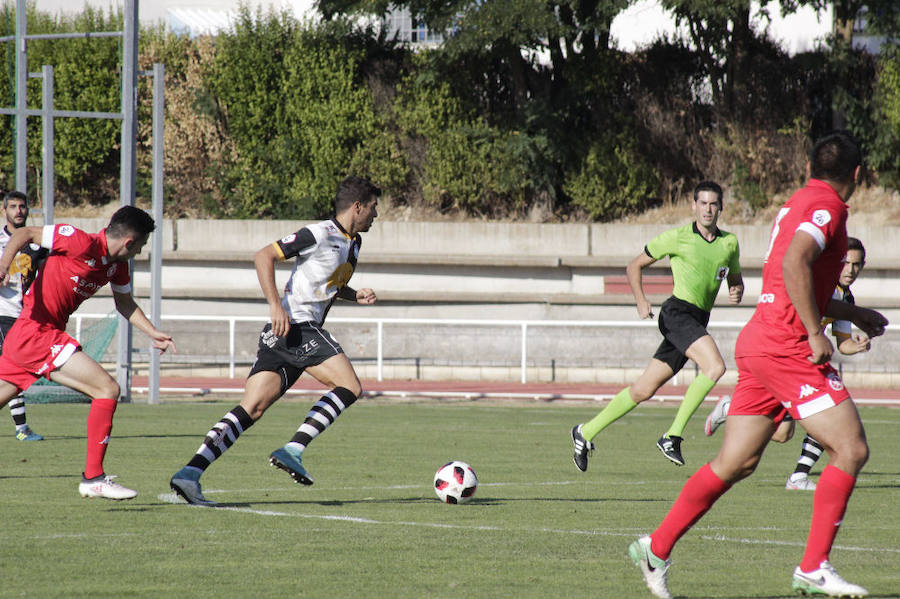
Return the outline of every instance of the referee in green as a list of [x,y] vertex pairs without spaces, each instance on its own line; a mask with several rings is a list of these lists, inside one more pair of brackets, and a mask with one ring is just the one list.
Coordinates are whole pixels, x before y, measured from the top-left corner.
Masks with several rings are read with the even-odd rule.
[[664,257],[669,255],[674,284],[673,295],[662,304],[658,320],[658,326],[664,338],[646,369],[634,383],[617,394],[601,412],[590,421],[575,426],[571,432],[574,448],[574,463],[582,472],[587,470],[589,452],[595,448],[591,440],[608,426],[628,413],[640,403],[652,397],[661,386],[683,368],[689,358],[699,365],[700,372],[688,388],[674,420],[667,432],[658,440],[657,446],[664,456],[677,465],[685,465],[681,452],[682,435],[688,421],[725,371],[724,361],[715,342],[706,330],[711,310],[722,281],[727,279],[730,304],[740,304],[744,290],[739,261],[739,248],[736,236],[717,227],[717,221],[722,209],[723,193],[719,185],[711,181],[703,181],[696,186],[693,195],[694,222],[662,233],[650,241],[642,252],[629,263],[625,271],[634,296],[639,318],[653,318],[652,308],[644,293],[642,285],[642,270]]

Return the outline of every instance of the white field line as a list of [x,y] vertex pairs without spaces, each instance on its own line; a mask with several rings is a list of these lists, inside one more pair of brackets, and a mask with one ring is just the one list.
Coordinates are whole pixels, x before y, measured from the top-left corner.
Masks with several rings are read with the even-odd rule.
[[[279,517],[309,519],[344,522],[356,524],[402,527],[414,527],[497,532],[528,532],[588,536],[623,537],[631,538],[640,533],[640,529],[633,529],[625,531],[561,529],[543,527],[533,528],[515,528],[487,525],[461,525],[432,522],[396,521],[379,520],[346,515],[309,514],[256,509],[243,507],[230,507],[224,506],[211,509],[270,517]],[[701,535],[701,539],[718,542],[746,544],[789,546],[805,547],[803,542],[733,538],[718,535]],[[833,549],[878,553],[900,553],[900,549],[835,545]],[[169,503],[184,503],[173,493],[158,494],[160,500]],[[759,529],[769,531],[770,527]],[[194,509],[210,509],[197,507]],[[744,528],[742,530],[757,530]]]

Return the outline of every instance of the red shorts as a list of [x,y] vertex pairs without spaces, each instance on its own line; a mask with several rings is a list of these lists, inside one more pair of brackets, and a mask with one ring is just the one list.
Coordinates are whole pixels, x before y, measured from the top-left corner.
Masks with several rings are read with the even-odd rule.
[[833,406],[851,397],[837,371],[830,364],[814,365],[804,357],[789,357],[751,356],[736,359],[738,370],[738,381],[729,410],[729,414],[744,415],[762,415],[771,416],[779,423],[788,412],[795,420],[801,420]]
[[13,326],[3,343],[2,355],[0,355],[0,379],[14,384],[21,390],[27,389],[41,376],[49,378],[50,372],[59,368],[81,347],[79,343],[65,332],[53,326],[26,319],[19,319]]

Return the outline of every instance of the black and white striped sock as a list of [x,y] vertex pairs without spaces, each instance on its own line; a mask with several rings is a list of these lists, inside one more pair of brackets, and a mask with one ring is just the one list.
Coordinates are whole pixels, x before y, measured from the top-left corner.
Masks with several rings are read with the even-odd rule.
[[298,429],[288,445],[302,452],[310,442],[327,428],[348,408],[357,400],[357,396],[348,389],[341,387],[336,387],[321,397],[309,411],[304,422]]
[[823,448],[815,439],[807,434],[803,441],[801,454],[799,458],[794,472],[797,473],[809,474],[812,468],[823,452]]
[[26,413],[25,400],[22,395],[18,395],[9,401],[10,412],[17,429],[26,426]]
[[255,422],[239,404],[224,416],[207,434],[203,442],[187,465],[203,471],[229,448],[233,445],[239,436]]

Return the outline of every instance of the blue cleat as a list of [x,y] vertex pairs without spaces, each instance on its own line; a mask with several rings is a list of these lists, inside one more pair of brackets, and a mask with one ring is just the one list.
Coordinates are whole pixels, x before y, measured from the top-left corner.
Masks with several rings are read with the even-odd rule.
[[27,424],[22,428],[16,430],[15,436],[17,440],[22,441],[39,441],[44,439],[43,435],[37,434]]
[[290,474],[293,480],[297,483],[305,485],[312,485],[314,481],[302,465],[302,453],[286,446],[271,452],[269,460],[270,465],[285,471]]
[[184,499],[187,503],[204,507],[213,507],[217,505],[216,502],[208,500],[203,496],[199,479],[202,473],[197,469],[186,466],[174,474],[170,481],[170,487],[176,494]]

